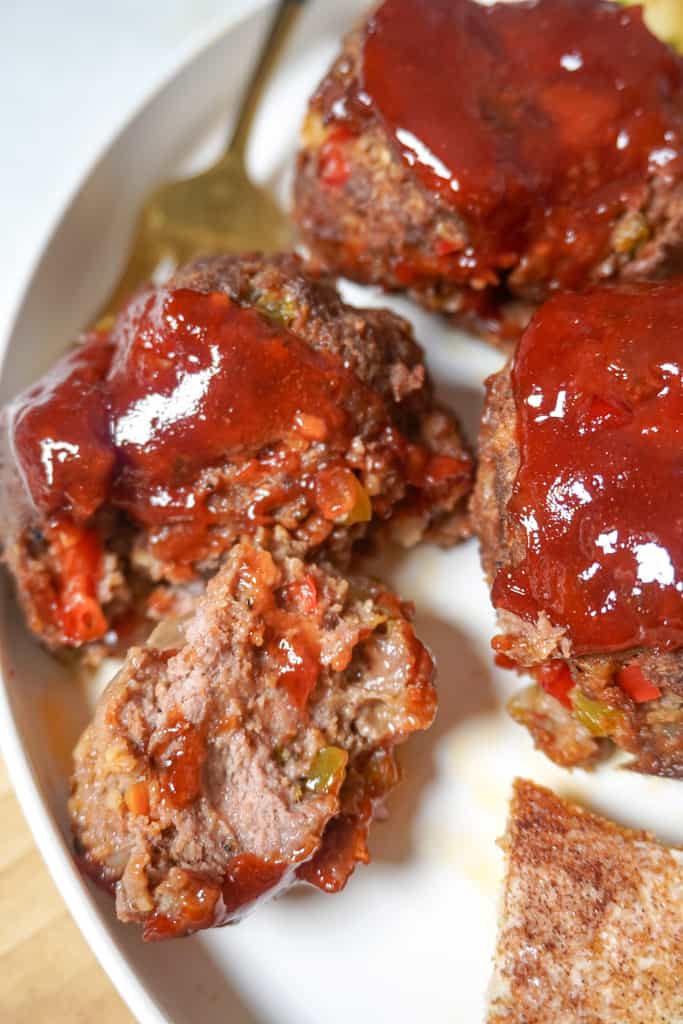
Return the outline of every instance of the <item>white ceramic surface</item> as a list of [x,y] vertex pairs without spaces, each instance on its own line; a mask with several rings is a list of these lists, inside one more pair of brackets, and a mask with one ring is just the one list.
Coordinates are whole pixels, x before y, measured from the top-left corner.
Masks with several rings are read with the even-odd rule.
[[[507,720],[500,708],[515,682],[493,667],[488,646],[494,624],[473,541],[447,553],[425,546],[382,567],[404,596],[416,601],[418,630],[434,651],[439,663],[441,710],[434,729],[404,749],[405,782],[390,801],[391,820],[376,827],[372,841],[374,864],[358,871],[343,894],[333,898],[308,889],[296,890],[236,927],[169,944],[143,946],[136,931],[116,923],[108,898],[82,882],[71,861],[65,805],[70,747],[88,713],[88,692],[27,637],[6,579],[0,592],[0,742],[20,799],[46,861],[83,932],[137,1018],[145,1024],[245,1024],[343,1024],[381,1021],[480,1024],[490,966],[501,858],[494,839],[503,832],[510,781],[519,773],[582,797],[624,822],[650,828],[666,839],[683,844],[683,784],[606,769],[594,774],[560,772],[535,753],[526,734]],[[1,402],[46,368],[95,309],[121,259],[137,202],[151,183],[204,162],[220,146],[226,100],[241,83],[266,20],[262,11],[213,42],[146,105],[100,159],[69,206],[36,267],[9,338],[0,387]],[[255,175],[287,196],[297,130],[306,100],[330,59],[340,36],[363,6],[363,0],[323,0],[307,10],[286,61],[273,84],[256,127],[251,155]],[[441,392],[460,413],[470,433],[475,434],[484,377],[500,365],[500,355],[399,299],[390,304],[413,320]],[[384,297],[349,284],[344,290],[352,301],[380,304]]]
[[0,338],[4,337],[39,252],[86,172],[119,130],[161,84],[177,73],[179,67],[241,16],[263,4],[263,0],[118,0],[114,3],[94,3],[90,0],[23,0],[20,4],[5,0],[0,5],[0,130],[3,142],[3,158],[0,162],[0,204],[4,237],[10,241],[0,248]]

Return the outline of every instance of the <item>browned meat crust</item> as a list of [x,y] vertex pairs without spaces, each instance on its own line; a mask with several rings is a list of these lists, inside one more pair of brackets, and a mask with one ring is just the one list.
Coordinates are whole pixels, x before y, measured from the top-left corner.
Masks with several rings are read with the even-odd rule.
[[[522,691],[511,703],[512,715],[529,729],[538,747],[556,762],[565,766],[588,764],[613,749],[607,739],[632,755],[631,767],[642,772],[683,778],[683,650],[664,653],[638,647],[609,656],[591,655],[579,657],[573,655],[570,640],[541,613],[536,623],[529,623],[507,611],[498,612],[499,637],[493,642],[511,666],[530,671],[554,659],[565,661],[580,692],[617,713],[604,717],[608,727],[606,733],[594,735],[585,725],[586,717],[571,711],[536,686]],[[487,403],[481,426],[478,474],[471,506],[474,527],[480,539],[482,563],[488,581],[491,585],[498,569],[516,562],[524,551],[524,538],[514,534],[506,512],[519,465],[515,406],[508,365],[488,381]],[[620,668],[626,664],[640,666],[646,679],[661,690],[661,698],[636,704],[614,680]]]
[[[241,531],[254,530],[262,543],[277,551],[307,558],[321,552],[335,564],[347,564],[353,544],[370,534],[386,534],[408,546],[426,536],[446,545],[469,533],[465,502],[471,485],[472,463],[453,417],[435,402],[420,350],[406,321],[385,310],[358,310],[344,304],[330,283],[305,272],[296,255],[261,256],[215,256],[178,271],[170,287],[219,292],[286,328],[313,349],[336,356],[360,381],[352,409],[353,435],[343,458],[343,474],[359,483],[360,513],[338,518],[321,512],[313,491],[291,486],[293,480],[316,479],[331,457],[326,440],[312,436],[282,439],[275,460],[272,449],[246,452],[201,469],[193,487],[197,502],[208,502],[209,523],[199,539],[194,516],[189,540],[187,514],[172,512],[152,526],[137,522],[128,509],[105,504],[86,523],[66,524],[58,543],[41,513],[31,504],[11,446],[11,408],[1,421],[0,463],[2,524],[0,539],[31,629],[51,648],[89,641],[87,614],[80,611],[81,640],[70,635],[63,622],[67,587],[64,548],[91,584],[93,615],[105,620],[115,641],[128,642],[126,613],[143,598],[148,614],[159,617],[215,571]],[[269,523],[252,523],[250,510],[257,496],[283,495],[269,504]],[[125,310],[113,338],[124,336]],[[374,406],[362,400],[363,393],[377,400]],[[89,561],[97,565],[97,572],[83,565]]]
[[[344,129],[335,113],[335,103],[359,90],[364,26],[359,26],[346,37],[342,51],[312,98],[303,128],[295,185],[295,214],[313,264],[359,282],[376,284],[388,290],[408,291],[422,306],[445,314],[497,344],[509,345],[519,337],[536,306],[548,297],[548,269],[539,253],[533,260],[525,256],[493,288],[475,280],[465,287],[453,278],[449,256],[467,247],[468,229],[462,217],[422,184],[404,164],[380,122],[374,120],[358,134]],[[639,208],[628,210],[613,230],[611,254],[594,268],[592,281],[604,281],[658,279],[677,273],[683,265],[683,187],[669,183],[665,174],[654,172],[644,184]]]
[[259,899],[301,878],[331,893],[342,887],[358,861],[368,861],[365,839],[374,809],[399,779],[392,749],[415,731],[429,727],[436,708],[432,660],[414,635],[407,608],[378,584],[339,576],[295,559],[276,557],[244,541],[234,547],[190,619],[157,627],[147,646],[134,648],[99,702],[95,717],[77,745],[70,808],[77,849],[85,870],[115,892],[118,917],[142,924],[147,940],[181,935],[239,918]]
[[582,809],[527,781],[516,781],[506,838],[507,872],[487,1024],[625,1024],[683,1020],[683,992],[681,988],[683,923],[680,911],[683,894],[683,867],[679,859],[645,833],[627,830]]

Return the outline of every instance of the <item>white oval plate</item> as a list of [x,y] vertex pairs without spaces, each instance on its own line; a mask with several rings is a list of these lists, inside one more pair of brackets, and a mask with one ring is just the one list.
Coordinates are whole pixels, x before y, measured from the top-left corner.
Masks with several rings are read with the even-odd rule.
[[[144,946],[136,930],[116,923],[109,898],[82,881],[72,862],[66,807],[70,749],[88,714],[89,693],[28,638],[5,578],[0,591],[0,740],[14,784],[43,856],[87,940],[137,1018],[145,1024],[241,1024],[252,1020],[280,1024],[343,1024],[390,1020],[395,1024],[481,1021],[494,939],[496,900],[502,865],[495,840],[503,831],[510,780],[519,773],[586,799],[626,823],[648,827],[673,842],[683,842],[683,785],[614,771],[561,773],[533,751],[527,735],[507,720],[500,708],[514,684],[492,665],[489,646],[494,624],[473,541],[447,553],[426,546],[383,567],[403,595],[416,601],[418,630],[438,656],[441,710],[432,732],[408,745],[403,758],[406,779],[390,803],[391,820],[374,828],[372,866],[359,869],[342,895],[331,897],[309,889],[296,890],[235,927],[168,944]],[[227,97],[238,93],[267,20],[263,9],[208,46],[148,103],[116,139],[84,181],[49,242],[34,273],[9,338],[0,387],[2,403],[51,364],[80,326],[88,321],[115,277],[139,200],[152,183],[198,166],[220,150]],[[340,37],[364,7],[363,0],[313,3],[303,16],[290,51],[267,96],[255,131],[251,155],[254,175],[288,196],[297,133],[307,98],[330,61]],[[399,299],[390,303],[413,321],[443,396],[457,408],[471,434],[475,434],[484,377],[500,365],[500,355]],[[352,301],[389,304],[378,293],[348,285],[343,290]]]

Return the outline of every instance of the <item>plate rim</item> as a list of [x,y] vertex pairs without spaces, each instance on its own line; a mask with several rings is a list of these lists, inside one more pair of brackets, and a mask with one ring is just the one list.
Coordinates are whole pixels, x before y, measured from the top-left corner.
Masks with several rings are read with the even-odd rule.
[[[129,1010],[140,1024],[169,1024],[169,1019],[160,1008],[124,954],[112,939],[97,910],[93,895],[78,871],[58,825],[43,798],[30,761],[20,736],[5,675],[0,664],[0,749],[12,788],[42,859],[67,909],[93,954]],[[8,325],[0,341],[0,374],[2,374],[10,343],[37,272],[52,241],[89,179],[119,141],[183,72],[200,59],[205,52],[222,38],[260,16],[263,10],[272,5],[273,0],[253,0],[246,10],[226,14],[219,26],[213,21],[205,31],[199,33],[190,50],[142,97],[104,145],[76,178],[57,216],[48,224],[9,312]]]

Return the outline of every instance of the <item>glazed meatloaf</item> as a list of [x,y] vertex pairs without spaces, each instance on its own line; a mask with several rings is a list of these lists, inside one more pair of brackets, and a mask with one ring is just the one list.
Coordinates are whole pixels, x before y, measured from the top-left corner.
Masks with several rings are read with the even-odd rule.
[[453,315],[493,339],[516,340],[535,305],[559,288],[578,289],[597,281],[650,279],[668,276],[683,264],[683,60],[645,28],[640,8],[626,10],[607,0],[532,0],[484,5],[470,0],[386,0],[347,38],[343,50],[312,99],[304,126],[295,191],[296,216],[314,260],[337,273],[392,289],[407,289],[424,305]]
[[481,440],[481,464],[472,508],[500,629],[493,643],[502,664],[532,673],[537,683],[512,701],[512,714],[530,729],[538,746],[561,765],[589,764],[613,743],[629,753],[637,771],[683,777],[683,448],[680,441],[683,422],[683,280],[655,285],[626,285],[553,298],[536,313],[509,365],[490,381]]
[[472,465],[452,416],[435,403],[419,348],[406,321],[385,310],[356,310],[344,304],[330,284],[304,272],[297,256],[228,255],[206,259],[179,271],[167,285],[147,288],[133,298],[108,333],[92,333],[37,384],[18,397],[2,416],[1,501],[4,559],[13,573],[30,628],[50,647],[129,642],[133,606],[158,617],[194,598],[240,534],[251,533],[272,550],[305,558],[322,552],[336,565],[347,563],[353,543],[388,526],[392,536],[408,546],[426,535],[447,544],[467,532],[465,499],[471,485]]
[[357,862],[367,862],[366,834],[374,811],[399,778],[393,747],[432,722],[436,704],[432,660],[413,632],[408,608],[379,585],[363,579],[347,579],[292,557],[274,555],[245,540],[234,546],[190,619],[159,624],[146,646],[134,648],[101,698],[93,720],[76,747],[70,808],[77,849],[84,870],[115,893],[118,917],[142,924],[146,940],[179,936],[239,918],[259,900],[301,879],[331,893],[342,888]]

